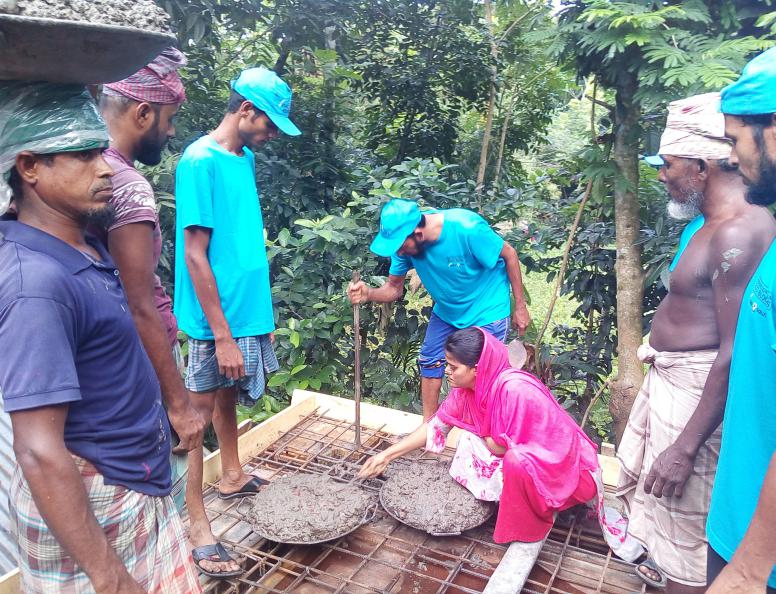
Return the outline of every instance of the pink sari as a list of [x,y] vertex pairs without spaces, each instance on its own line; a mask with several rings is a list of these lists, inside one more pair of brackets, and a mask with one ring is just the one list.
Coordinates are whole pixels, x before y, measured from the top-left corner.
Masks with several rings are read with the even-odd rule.
[[503,465],[504,481],[495,536],[497,542],[541,540],[550,529],[554,512],[591,499],[597,494],[592,475],[598,468],[596,447],[571,417],[558,403],[541,381],[529,373],[510,367],[506,346],[484,331],[485,342],[477,369],[475,390],[454,388],[435,415],[444,424],[461,428],[483,438],[490,437],[498,444],[507,449]]

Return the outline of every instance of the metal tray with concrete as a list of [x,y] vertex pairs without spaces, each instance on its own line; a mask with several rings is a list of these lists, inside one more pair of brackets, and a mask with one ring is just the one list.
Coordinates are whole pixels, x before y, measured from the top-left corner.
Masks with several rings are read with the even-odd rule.
[[[395,488],[403,481],[402,470],[408,470],[409,466],[405,464],[389,470],[386,474],[387,479],[380,490],[380,504],[389,515],[401,523],[425,532],[433,536],[456,536],[480,526],[487,522],[495,512],[497,506],[493,503],[479,501],[462,486],[461,490],[471,497],[464,500],[471,505],[471,513],[462,513],[455,517],[455,526],[445,531],[437,531],[421,518],[404,516],[387,500],[386,493]],[[430,461],[416,460],[410,465],[428,464],[438,464],[438,461]],[[446,475],[452,483],[459,487],[452,477]],[[476,512],[485,509],[485,514],[481,515]]]
[[[373,520],[379,506],[378,502],[373,498],[371,503],[366,505],[362,514],[354,515],[351,522],[328,534],[313,539],[300,537],[292,538],[274,533],[258,525],[254,517],[256,507],[262,507],[262,499],[263,492],[259,491],[257,495],[250,498],[250,509],[244,511],[243,504],[247,502],[243,500],[237,507],[237,513],[242,515],[251,526],[255,534],[270,541],[290,545],[316,545],[339,539],[348,535]],[[290,475],[277,479],[281,481]]]
[[172,34],[148,31],[127,27],[34,17],[0,14],[0,79],[13,80],[45,81],[63,83],[97,84],[119,80],[135,72],[149,62],[168,46],[175,44],[176,40]]

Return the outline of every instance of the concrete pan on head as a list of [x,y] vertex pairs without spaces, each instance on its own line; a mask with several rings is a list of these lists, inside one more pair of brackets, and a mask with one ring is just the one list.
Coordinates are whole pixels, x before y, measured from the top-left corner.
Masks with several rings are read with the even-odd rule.
[[162,50],[176,42],[175,36],[167,33],[153,32],[129,27],[4,14],[0,14],[0,80],[15,80],[44,81],[59,83],[97,84],[117,81],[134,73],[156,57]]

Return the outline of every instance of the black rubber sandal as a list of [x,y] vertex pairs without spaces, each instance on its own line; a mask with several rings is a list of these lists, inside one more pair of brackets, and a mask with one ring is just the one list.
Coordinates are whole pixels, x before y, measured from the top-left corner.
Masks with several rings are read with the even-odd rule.
[[192,549],[192,556],[195,564],[200,573],[210,577],[223,579],[241,576],[245,572],[242,569],[225,572],[215,572],[204,569],[200,564],[201,561],[222,562],[234,561],[225,548],[220,542],[215,544],[205,545]]
[[263,486],[269,484],[269,482],[256,476],[254,476],[244,485],[243,485],[239,491],[233,493],[225,494],[219,490],[218,495],[220,499],[226,500],[251,496],[256,495]]
[[[662,589],[666,587],[667,582],[667,578],[659,569],[653,560],[649,557],[641,562],[637,563],[635,571],[638,576],[646,583],[652,587]],[[643,567],[650,571],[660,575],[660,580],[654,580],[638,568]]]

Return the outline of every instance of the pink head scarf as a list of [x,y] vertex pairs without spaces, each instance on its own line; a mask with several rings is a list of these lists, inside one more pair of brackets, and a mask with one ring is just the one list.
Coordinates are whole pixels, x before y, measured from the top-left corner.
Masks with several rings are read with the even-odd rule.
[[596,447],[574,420],[558,403],[545,385],[532,374],[510,367],[506,345],[483,330],[484,340],[483,350],[478,363],[474,390],[454,388],[436,414],[443,423],[461,428],[483,438],[489,437],[516,455],[534,479],[538,490],[551,506],[560,507],[576,490],[581,472],[598,469]]
[[175,48],[171,47],[166,49],[150,63],[134,74],[120,81],[103,85],[103,93],[110,96],[123,96],[139,102],[145,102],[157,104],[172,104],[183,103],[186,98],[184,87],[177,70],[187,63],[185,56]]

